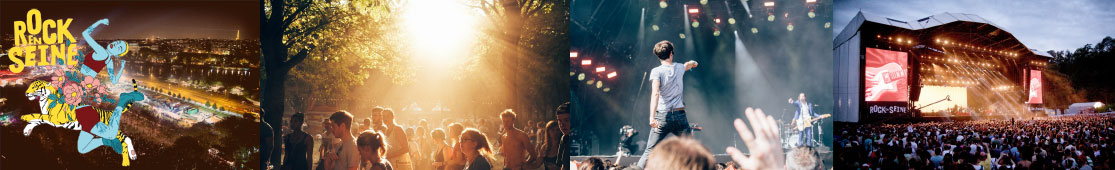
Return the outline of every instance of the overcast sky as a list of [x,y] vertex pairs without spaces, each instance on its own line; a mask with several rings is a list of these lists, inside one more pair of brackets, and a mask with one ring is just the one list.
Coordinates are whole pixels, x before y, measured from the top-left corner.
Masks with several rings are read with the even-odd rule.
[[836,0],[834,4],[834,38],[860,10],[866,13],[899,20],[910,21],[945,12],[974,14],[984,18],[1010,32],[1026,46],[1040,51],[1055,50],[1074,50],[1088,44],[1096,44],[1106,36],[1115,36],[1115,1],[1105,0],[1060,0],[1044,1],[992,0],[979,1],[949,0],[881,1],[859,0]]

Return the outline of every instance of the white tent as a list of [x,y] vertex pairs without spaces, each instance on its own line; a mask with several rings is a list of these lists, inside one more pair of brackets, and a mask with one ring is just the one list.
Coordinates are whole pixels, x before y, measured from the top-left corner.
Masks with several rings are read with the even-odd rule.
[[1091,113],[1095,113],[1095,109],[1104,105],[1100,102],[1085,102],[1083,103],[1075,103],[1069,106],[1065,113],[1063,114],[1076,114]]

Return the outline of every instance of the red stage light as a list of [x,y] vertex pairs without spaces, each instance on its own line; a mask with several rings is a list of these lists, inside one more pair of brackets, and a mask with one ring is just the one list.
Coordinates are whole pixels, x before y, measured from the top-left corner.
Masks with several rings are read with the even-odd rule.
[[600,67],[596,67],[596,72],[602,72],[606,70],[606,68],[602,66]]
[[699,9],[697,8],[690,8],[689,10],[688,8],[688,13],[691,14],[695,14],[699,13]]
[[570,58],[577,58],[578,56],[578,52],[570,52]]
[[718,18],[715,18],[714,21],[715,23],[720,24],[721,22],[722,21]]
[[769,2],[764,2],[764,7],[773,7],[775,6],[775,2],[771,1],[767,1]]
[[617,76],[617,72],[613,71],[613,72],[607,74],[607,78],[612,78]]
[[817,1],[815,0],[806,0],[806,3],[814,3]]
[[581,65],[590,65],[592,64],[592,60],[586,59],[581,61]]

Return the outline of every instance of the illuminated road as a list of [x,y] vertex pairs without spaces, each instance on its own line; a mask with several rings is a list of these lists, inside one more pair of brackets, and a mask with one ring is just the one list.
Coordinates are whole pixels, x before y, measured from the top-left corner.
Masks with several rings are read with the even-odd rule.
[[127,77],[130,78],[134,78],[140,85],[145,87],[162,89],[166,92],[176,93],[180,94],[183,98],[195,101],[203,104],[207,102],[215,103],[217,106],[226,108],[227,110],[231,112],[243,114],[252,113],[259,109],[259,105],[254,105],[252,102],[247,100],[230,98],[223,95],[208,92],[196,89],[185,87],[181,85],[172,84],[158,79],[153,79],[149,77]]

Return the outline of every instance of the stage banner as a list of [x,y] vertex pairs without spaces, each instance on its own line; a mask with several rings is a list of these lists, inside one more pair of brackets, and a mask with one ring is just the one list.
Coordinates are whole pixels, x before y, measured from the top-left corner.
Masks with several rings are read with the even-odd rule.
[[1028,99],[1027,104],[1042,104],[1042,91],[1041,70],[1030,70],[1030,79],[1028,95]]
[[903,52],[893,51],[871,48],[866,48],[865,75],[864,81],[865,89],[865,101],[870,102],[882,101],[895,102],[906,102],[909,98],[909,90],[907,74],[907,53]]

